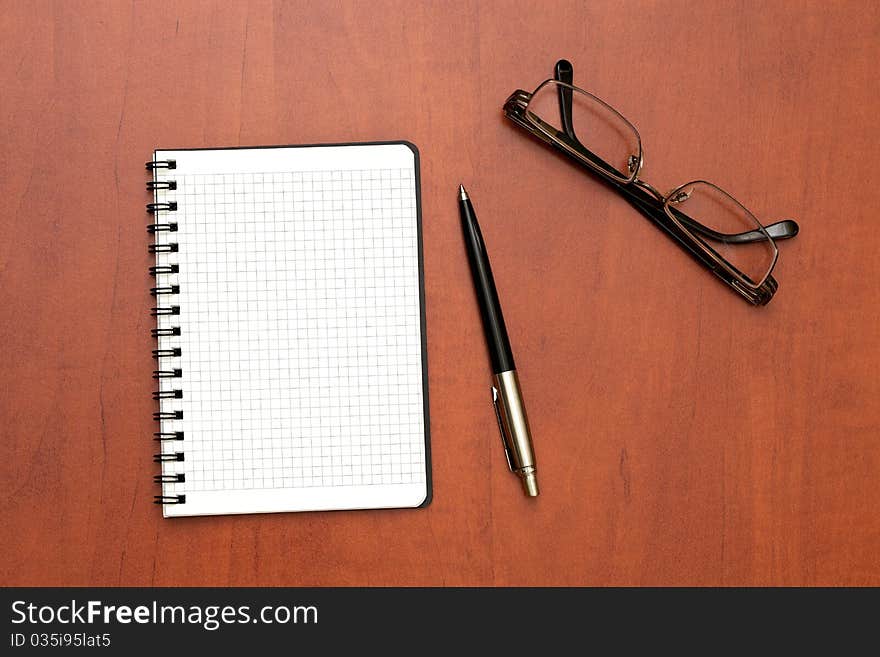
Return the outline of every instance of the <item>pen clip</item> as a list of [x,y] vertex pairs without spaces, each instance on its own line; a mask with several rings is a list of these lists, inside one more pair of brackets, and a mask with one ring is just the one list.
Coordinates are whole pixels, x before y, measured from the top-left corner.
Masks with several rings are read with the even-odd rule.
[[508,467],[511,472],[515,472],[508,447],[508,441],[505,434],[504,425],[499,407],[499,394],[497,389],[492,385],[492,400],[501,438],[503,448]]

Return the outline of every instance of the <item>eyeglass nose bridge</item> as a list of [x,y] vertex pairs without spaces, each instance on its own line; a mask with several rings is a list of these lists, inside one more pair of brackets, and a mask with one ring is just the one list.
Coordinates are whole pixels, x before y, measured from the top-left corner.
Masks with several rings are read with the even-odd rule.
[[644,167],[644,152],[641,143],[641,139],[636,130],[639,147],[639,151],[638,155],[632,153],[628,158],[627,163],[627,167],[632,178],[631,182],[642,187],[660,200],[664,198],[655,187],[644,181],[638,177]]
[[[649,183],[637,177],[635,177],[632,182],[633,185],[647,192],[655,198],[659,203],[664,203],[666,199],[666,195],[663,195],[659,190]],[[637,173],[641,170],[642,164],[640,163]]]

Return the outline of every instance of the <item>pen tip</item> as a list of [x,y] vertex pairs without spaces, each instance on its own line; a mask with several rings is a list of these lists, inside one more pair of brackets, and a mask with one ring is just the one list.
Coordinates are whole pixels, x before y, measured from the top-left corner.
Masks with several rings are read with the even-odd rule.
[[522,476],[522,482],[526,496],[531,497],[537,497],[539,494],[538,484],[535,472],[530,472]]
[[460,195],[460,199],[463,200],[468,200],[468,195],[465,189],[461,183],[459,189]]

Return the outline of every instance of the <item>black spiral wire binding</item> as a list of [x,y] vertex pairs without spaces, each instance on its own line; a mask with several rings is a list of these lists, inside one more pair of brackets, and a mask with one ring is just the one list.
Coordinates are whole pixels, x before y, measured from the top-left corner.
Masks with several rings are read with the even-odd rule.
[[173,348],[171,349],[157,349],[153,350],[153,357],[156,359],[164,357],[180,357],[182,353],[180,348]]
[[172,286],[156,287],[151,288],[151,295],[156,296],[168,294],[179,294],[179,285],[170,285]]
[[178,474],[166,475],[154,475],[154,483],[180,483],[185,482],[185,476],[182,472]]
[[175,452],[173,453],[166,453],[154,454],[154,462],[158,463],[175,461],[180,462],[184,461],[184,452]]
[[160,337],[177,336],[181,335],[180,327],[172,327],[168,328],[159,328],[151,329],[151,333],[152,337],[156,338]]
[[[154,161],[150,161],[145,163],[145,168],[148,170],[154,171],[158,169],[167,169],[171,170],[176,169],[176,160],[156,160]],[[150,189],[149,182],[148,184],[148,189]],[[176,189],[176,182],[175,187]]]
[[153,379],[174,378],[182,378],[182,369],[175,369],[173,370],[153,370]]
[[177,399],[182,399],[182,390],[173,389],[175,390],[161,391],[153,391],[153,399],[156,400],[172,398]]
[[172,265],[152,266],[148,269],[151,276],[155,277],[160,274],[170,274],[179,273],[179,265]]
[[178,228],[177,223],[167,223],[165,224],[157,223],[146,226],[149,233],[166,232],[177,232]]
[[176,181],[149,181],[146,185],[147,191],[153,191],[161,189],[170,190],[177,190],[177,185]]
[[[180,307],[171,303],[161,303],[166,297],[180,294],[180,285],[164,282],[163,277],[179,274],[179,264],[157,264],[149,268],[149,274],[156,279],[156,284],[149,291],[157,301],[157,305],[151,308],[151,317],[180,316]],[[146,211],[154,217],[153,223],[147,225],[148,234],[159,237],[158,233],[173,233],[178,231],[178,223],[159,218],[167,213],[175,212],[178,208],[176,201],[146,203]],[[160,343],[152,353],[157,362],[157,369],[153,371],[153,377],[157,382],[163,379],[178,379],[182,377],[182,369],[168,364],[169,359],[182,357],[181,347],[166,347]],[[154,433],[154,440],[161,445],[184,440],[184,431],[165,431],[162,426],[163,422],[183,419],[183,410],[159,410],[153,413],[153,419],[160,424],[160,430]],[[155,463],[183,462],[186,458],[182,450],[167,451],[163,448],[152,457]],[[162,400],[183,399],[183,392],[178,388],[164,389],[160,386],[153,393],[153,399],[162,404]],[[158,326],[150,330],[153,337],[157,339],[181,336],[180,326]],[[157,241],[149,245],[149,253],[178,253],[179,246],[176,242]],[[185,483],[184,473],[163,473],[154,476],[154,482],[159,485]],[[177,181],[154,180],[146,183],[146,189],[151,192],[177,190]],[[166,495],[163,490],[162,494],[154,496],[154,503],[163,505],[186,503],[186,496],[182,494]],[[161,169],[176,170],[176,160],[156,160],[144,164],[147,170],[154,172]]]
[[150,203],[146,204],[147,211],[151,214],[156,214],[163,211],[177,211],[177,202],[164,202],[156,203]]
[[151,316],[170,315],[180,315],[180,306],[171,306],[169,307],[155,307],[151,308]]
[[167,505],[172,504],[184,504],[186,501],[186,494],[179,494],[177,495],[172,495],[168,496],[164,495],[154,495],[154,503],[157,504]]
[[183,419],[183,411],[177,411],[165,412],[159,411],[161,412],[154,412],[153,416],[154,420],[159,421],[167,419],[170,420],[179,419]]
[[177,431],[173,432],[154,432],[154,441],[160,442],[171,441],[180,441],[184,440],[184,431]]
[[169,243],[165,244],[150,244],[148,248],[150,253],[154,254],[157,253],[165,253],[178,252],[179,248],[178,243]]

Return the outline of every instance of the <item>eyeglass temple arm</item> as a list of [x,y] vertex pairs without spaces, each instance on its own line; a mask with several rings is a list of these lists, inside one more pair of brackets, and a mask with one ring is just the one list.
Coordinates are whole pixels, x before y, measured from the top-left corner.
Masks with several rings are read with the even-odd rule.
[[[563,129],[567,136],[573,140],[577,140],[573,127],[572,114],[572,110],[573,102],[571,89],[563,87],[558,87],[559,97],[560,116]],[[563,59],[556,62],[554,69],[554,76],[556,80],[569,85],[573,85],[573,65],[567,60]]]
[[[726,244],[740,244],[756,242],[765,240],[764,234],[758,229],[733,234],[719,232],[709,228],[677,210],[673,209],[673,212],[678,220],[693,231],[709,239]],[[774,240],[791,239],[799,233],[799,226],[794,220],[786,219],[765,226],[766,233]]]
[[[758,230],[754,230],[732,234],[722,233],[714,230],[678,211],[673,210],[680,221],[689,228],[707,238],[723,243],[732,244],[748,243],[765,240],[764,234]],[[613,169],[607,163],[584,147],[579,141],[574,131],[572,118],[573,112],[573,95],[571,89],[559,86],[558,91],[560,115],[562,127],[567,137],[578,144],[601,166]],[[765,226],[768,235],[774,239],[786,239],[794,237],[798,232],[798,224],[792,220],[787,219]],[[573,66],[568,60],[562,59],[556,62],[554,69],[554,79],[569,85],[573,85]]]

